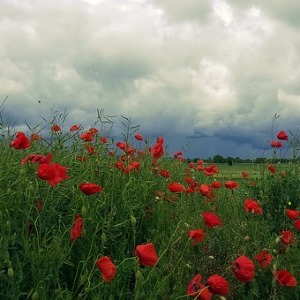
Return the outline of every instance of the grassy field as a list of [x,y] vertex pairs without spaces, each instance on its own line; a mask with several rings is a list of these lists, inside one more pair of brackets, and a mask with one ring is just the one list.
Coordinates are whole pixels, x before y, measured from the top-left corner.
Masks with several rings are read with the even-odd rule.
[[70,129],[51,122],[48,126],[50,139],[45,139],[37,132],[9,134],[5,133],[0,145],[1,154],[0,163],[0,233],[0,299],[222,299],[300,299],[300,292],[297,281],[300,277],[299,251],[300,211],[299,203],[300,191],[300,169],[298,164],[275,165],[267,164],[256,165],[248,164],[221,165],[196,164],[192,165],[185,162],[181,154],[175,154],[175,160],[164,159],[164,149],[167,142],[161,137],[149,146],[144,144],[142,135],[137,136],[128,129],[123,140],[117,141],[110,137],[100,125],[84,129],[74,125]]

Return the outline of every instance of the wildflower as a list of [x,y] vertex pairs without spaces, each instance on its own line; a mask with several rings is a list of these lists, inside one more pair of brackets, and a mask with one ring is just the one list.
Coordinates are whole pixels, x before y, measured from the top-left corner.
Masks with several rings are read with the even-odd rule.
[[244,179],[249,178],[249,173],[245,171],[242,171],[241,173],[241,177]]
[[238,183],[235,181],[229,180],[225,183],[225,187],[232,190],[238,187]]
[[263,211],[258,202],[252,199],[249,198],[245,200],[244,204],[244,208],[247,212],[251,212],[257,214],[263,214]]
[[117,271],[117,269],[115,265],[108,256],[103,256],[97,260],[96,264],[101,273],[101,275],[104,281],[107,283],[113,279],[114,278]]
[[87,195],[91,195],[93,194],[102,192],[102,187],[100,185],[92,183],[83,183],[79,185],[80,190],[85,194]]
[[288,140],[288,136],[284,131],[280,131],[279,133],[278,131],[277,138],[280,140],[286,140],[284,141]]
[[268,169],[272,174],[275,174],[276,172],[276,170],[273,164],[269,164]]
[[164,152],[163,144],[164,140],[163,137],[158,137],[157,139],[157,143],[155,144],[151,150],[151,153],[154,159],[158,159],[163,156]]
[[168,170],[164,169],[162,170],[161,170],[160,174],[162,177],[169,178],[170,176],[170,172]]
[[61,131],[61,127],[59,125],[55,124],[53,126],[52,124],[51,130],[54,132],[60,132]]
[[206,226],[211,228],[216,226],[220,226],[223,225],[220,220],[220,219],[215,213],[211,212],[202,212],[202,215],[204,219]]
[[300,210],[296,210],[286,209],[285,211],[288,218],[292,220],[297,219],[300,215]]
[[181,192],[184,190],[184,186],[182,184],[175,182],[173,182],[169,184],[168,187],[169,191],[174,193]]
[[72,125],[69,130],[72,132],[79,130],[79,126],[77,125]]
[[254,265],[252,261],[252,260],[245,256],[240,256],[233,262],[231,268],[235,275],[237,279],[241,282],[248,282],[252,280],[254,276]]
[[136,134],[135,137],[136,140],[143,141],[144,140],[141,134]]
[[30,148],[31,143],[29,138],[22,132],[18,132],[16,133],[16,137],[12,142],[11,140],[10,146],[16,149],[17,150],[22,150]]
[[296,230],[300,230],[300,219],[299,219],[293,223],[294,227]]
[[291,231],[282,231],[280,240],[281,240],[282,243],[286,245],[290,245],[294,243],[296,240],[296,239]]
[[101,141],[104,145],[105,144],[108,142],[108,139],[105,137],[101,137]]
[[50,164],[40,164],[37,171],[37,174],[40,179],[45,180],[47,181],[49,185],[54,186],[56,186],[59,182],[69,178],[70,177],[66,174],[67,170],[68,169],[64,166],[54,163]]
[[97,133],[100,131],[96,128],[93,128],[93,127],[88,130],[92,135],[98,134]]
[[22,165],[26,164],[27,160],[28,161],[32,163],[45,164],[49,164],[51,162],[52,158],[52,153],[51,153],[47,155],[31,154],[25,157],[21,162]]
[[212,295],[206,286],[201,283],[202,277],[200,274],[197,274],[190,282],[188,286],[188,288],[186,294],[194,298],[194,299],[205,300],[210,300],[212,296]]
[[223,295],[227,295],[229,292],[229,284],[225,278],[219,275],[215,274],[208,278],[206,284],[208,284],[209,288],[209,290],[212,294]]
[[80,135],[81,140],[83,140],[87,142],[89,142],[93,141],[94,137],[95,136],[91,133],[89,132],[85,132]]
[[190,230],[188,234],[189,236],[193,241],[193,245],[195,245],[197,241],[198,242],[200,243],[204,241],[205,237],[205,233],[203,229],[197,229],[193,230]]
[[203,167],[201,163],[198,167],[198,171],[200,166],[200,170],[202,167],[202,169],[205,173],[206,176],[210,176],[214,174],[219,173],[219,171],[215,165],[216,164],[213,164],[207,167]]
[[276,281],[278,282],[280,286],[286,286],[293,287],[297,286],[297,281],[295,277],[290,273],[286,270],[284,268],[283,270],[279,270],[275,272]]
[[141,245],[137,245],[136,247],[135,254],[138,258],[140,265],[144,266],[148,266],[152,267],[157,263],[158,259],[153,243],[149,243],[147,244]]
[[70,234],[71,240],[73,241],[80,237],[81,237],[83,228],[83,220],[80,215],[81,214],[76,214],[75,216],[75,220],[72,227]]
[[215,181],[212,183],[212,187],[216,189],[220,188],[222,186],[222,182],[218,181]]
[[39,141],[43,139],[42,138],[39,134],[36,133],[32,133],[31,136],[31,140],[35,141]]
[[271,147],[274,148],[281,148],[282,147],[282,143],[279,141],[272,140],[271,143]]
[[261,268],[263,268],[263,269],[268,267],[271,262],[273,258],[271,254],[266,250],[262,250],[262,252],[256,255],[255,258],[258,262]]

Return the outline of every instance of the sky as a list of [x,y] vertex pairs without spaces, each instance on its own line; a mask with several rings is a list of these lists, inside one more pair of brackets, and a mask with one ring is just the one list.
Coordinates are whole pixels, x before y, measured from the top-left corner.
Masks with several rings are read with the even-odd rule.
[[[216,155],[249,158],[268,156],[271,152],[269,144],[278,131],[295,132],[300,126],[300,6],[298,0],[226,0],[59,0],[0,0],[0,103],[8,96],[2,112],[3,117],[14,121],[16,130],[24,130],[39,125],[43,119],[51,119],[51,115],[66,111],[68,115],[62,128],[67,131],[70,124],[81,124],[88,129],[97,119],[97,110],[103,110],[106,115],[115,116],[113,134],[117,138],[121,138],[123,116],[130,118],[132,125],[140,125],[139,132],[151,142],[155,143],[157,136],[163,136],[170,152],[184,151],[184,156],[205,158]],[[273,122],[274,114],[281,116]]]

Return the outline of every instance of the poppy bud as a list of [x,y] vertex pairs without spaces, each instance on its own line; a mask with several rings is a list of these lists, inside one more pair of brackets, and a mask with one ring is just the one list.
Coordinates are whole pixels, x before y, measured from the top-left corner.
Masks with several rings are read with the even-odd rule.
[[14,271],[12,267],[9,267],[7,272],[8,276],[8,277],[12,278],[14,275]]
[[132,214],[130,217],[130,221],[132,226],[135,227],[136,223],[136,219]]
[[32,300],[36,300],[40,299],[39,295],[37,291],[35,291],[32,295],[32,299],[31,297]]
[[184,223],[184,225],[187,229],[188,228],[191,226],[187,223]]
[[278,244],[281,240],[281,236],[278,236],[276,239],[276,244]]
[[85,205],[83,205],[81,209],[81,212],[82,216],[86,216],[87,214],[87,209]]
[[135,274],[135,285],[138,286],[144,281],[144,278],[141,271],[139,270],[137,270]]
[[244,238],[244,242],[248,242],[250,239],[249,235],[248,235]]
[[211,260],[215,259],[214,258],[214,256],[211,256],[211,255],[207,257]]
[[278,254],[278,251],[275,249],[274,249],[271,251],[275,254]]
[[106,234],[103,232],[101,235],[101,241],[103,245],[106,241],[107,239],[107,238]]

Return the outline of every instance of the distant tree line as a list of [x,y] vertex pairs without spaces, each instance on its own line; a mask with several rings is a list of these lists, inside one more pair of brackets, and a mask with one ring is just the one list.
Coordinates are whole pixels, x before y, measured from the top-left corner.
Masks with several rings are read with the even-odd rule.
[[[212,157],[208,157],[207,159],[195,158],[191,159],[187,159],[187,162],[192,162],[196,163],[198,160],[202,160],[207,163],[226,163],[231,166],[232,165],[236,163],[265,163],[270,161],[271,159],[269,158],[263,157],[259,157],[251,159],[250,158],[244,159],[239,157],[235,157],[227,156],[229,157],[224,157],[218,154]],[[272,158],[272,163],[279,163],[277,162],[283,163],[287,163],[292,161],[291,159],[285,158]]]

